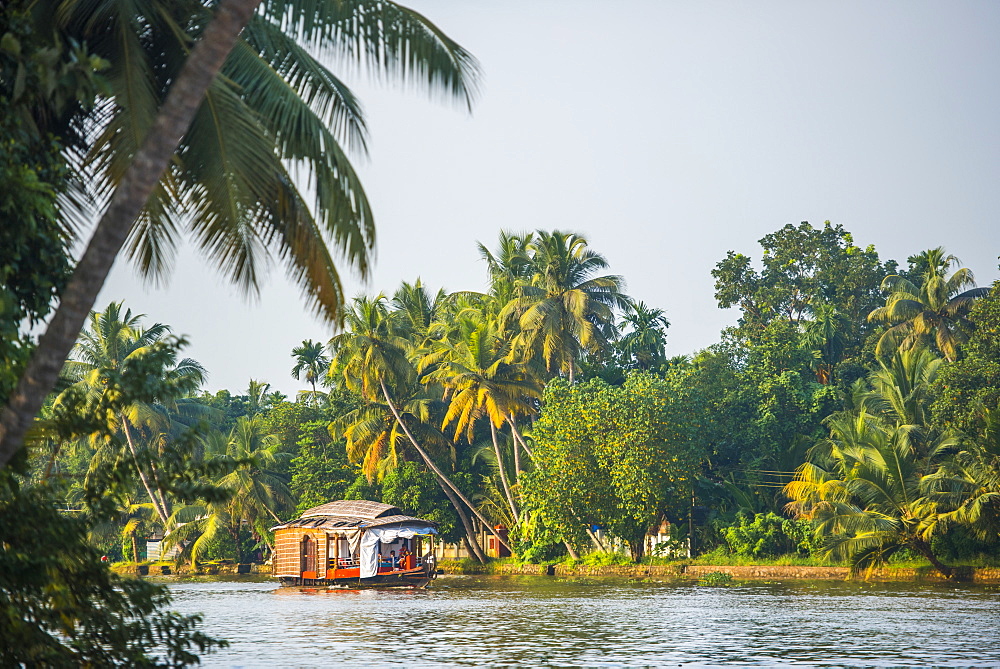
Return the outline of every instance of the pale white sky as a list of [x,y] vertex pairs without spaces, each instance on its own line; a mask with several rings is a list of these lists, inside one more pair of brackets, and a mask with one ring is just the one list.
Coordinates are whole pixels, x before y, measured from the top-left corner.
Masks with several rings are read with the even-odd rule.
[[[736,315],[716,308],[711,268],[731,249],[760,258],[758,239],[790,222],[842,223],[861,245],[874,244],[882,257],[899,259],[942,244],[987,285],[998,277],[1000,198],[1000,2],[728,2],[485,0],[415,0],[408,2],[481,60],[484,90],[471,115],[412,91],[350,79],[368,111],[371,157],[355,160],[377,217],[378,263],[369,286],[348,277],[349,293],[387,291],[419,276],[432,288],[482,290],[486,274],[475,248],[477,240],[493,246],[499,230],[560,229],[582,233],[625,279],[630,295],[667,311],[669,355],[686,354],[712,344]],[[291,349],[306,338],[325,341],[333,333],[306,312],[297,291],[276,267],[259,300],[248,302],[202,263],[196,252],[185,249],[166,289],[144,288],[124,262],[117,265],[96,306],[116,299],[191,338],[189,353],[211,372],[207,388],[242,392],[252,376],[290,395],[306,386],[290,378]]]

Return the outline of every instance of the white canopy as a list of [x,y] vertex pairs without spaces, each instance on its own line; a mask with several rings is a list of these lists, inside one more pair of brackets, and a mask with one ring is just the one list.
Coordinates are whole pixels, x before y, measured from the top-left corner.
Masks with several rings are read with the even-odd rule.
[[436,534],[437,530],[428,525],[411,523],[399,526],[366,528],[361,538],[360,551],[360,578],[372,577],[377,574],[379,555],[378,546],[379,542],[390,543],[399,538],[411,538],[415,536],[424,536]]

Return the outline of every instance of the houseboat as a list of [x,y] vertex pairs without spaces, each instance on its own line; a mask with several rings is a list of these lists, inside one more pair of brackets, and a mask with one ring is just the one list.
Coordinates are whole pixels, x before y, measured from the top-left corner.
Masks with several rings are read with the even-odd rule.
[[286,585],[334,585],[383,587],[394,586],[425,587],[436,574],[433,537],[437,532],[437,523],[405,515],[397,507],[372,501],[358,500],[340,500],[321,505],[308,510],[296,519],[271,528],[276,533],[271,573]]

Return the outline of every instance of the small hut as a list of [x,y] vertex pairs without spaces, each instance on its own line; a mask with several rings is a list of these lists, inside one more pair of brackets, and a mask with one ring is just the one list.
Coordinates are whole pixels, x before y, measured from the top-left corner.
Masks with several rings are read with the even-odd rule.
[[288,584],[341,584],[424,585],[434,574],[433,541],[425,541],[437,532],[437,523],[405,515],[397,507],[377,502],[362,500],[340,500],[321,505],[308,510],[295,520],[274,527],[275,541],[272,574]]

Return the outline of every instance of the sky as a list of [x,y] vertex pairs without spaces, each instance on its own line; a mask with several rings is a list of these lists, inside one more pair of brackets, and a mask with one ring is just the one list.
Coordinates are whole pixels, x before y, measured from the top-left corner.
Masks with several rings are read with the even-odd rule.
[[[353,158],[374,210],[377,230],[376,266],[367,284],[343,269],[348,295],[394,291],[400,282],[421,278],[431,289],[484,290],[487,276],[475,242],[494,247],[500,230],[557,229],[579,233],[625,278],[629,295],[664,310],[669,320],[668,355],[689,354],[716,343],[721,329],[736,322],[737,312],[717,308],[711,270],[731,249],[760,260],[759,239],[789,223],[842,224],[860,246],[874,245],[882,258],[904,259],[927,248],[945,246],[986,286],[998,278],[1000,239],[1000,2],[730,2],[494,0],[414,0],[407,2],[477,57],[482,69],[481,92],[471,112],[407,87],[345,76],[364,104],[370,132],[369,154]],[[122,259],[116,265],[95,307],[117,300],[191,340],[186,353],[209,369],[208,390],[244,391],[251,377],[291,396],[306,385],[291,378],[292,348],[306,339],[325,341],[335,332],[308,313],[297,289],[275,265],[258,299],[246,299],[189,247],[183,247],[166,287],[146,286]]]

